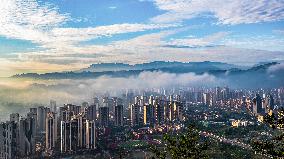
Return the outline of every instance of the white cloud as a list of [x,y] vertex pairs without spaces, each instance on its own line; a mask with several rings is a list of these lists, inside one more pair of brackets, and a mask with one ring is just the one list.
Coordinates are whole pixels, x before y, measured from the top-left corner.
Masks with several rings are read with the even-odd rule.
[[117,24],[105,26],[92,27],[86,28],[56,28],[52,30],[52,34],[57,40],[66,42],[70,41],[77,42],[84,41],[104,36],[111,36],[115,34],[120,34],[134,32],[144,31],[148,30],[161,29],[172,27],[176,27],[180,25],[174,24],[131,24],[125,23],[123,24]]
[[[58,97],[59,94],[67,95],[73,102],[78,102],[78,100],[83,100],[87,99],[91,100],[94,93],[101,94],[108,92],[119,92],[128,89],[135,89],[140,90],[156,88],[170,88],[180,86],[191,86],[193,87],[215,85],[218,81],[215,76],[207,74],[197,75],[194,73],[177,74],[173,73],[155,72],[149,72],[145,71],[136,76],[124,77],[118,77],[102,76],[95,79],[74,80],[70,79],[52,80],[37,80],[25,79],[19,80],[15,79],[11,80],[0,79],[0,98],[6,95],[1,94],[3,89],[12,89],[16,92],[13,98],[18,101],[25,102],[48,102],[48,100],[53,99],[59,100],[66,99],[62,96]],[[26,96],[25,93],[31,94],[33,90],[36,94],[31,95],[27,98],[22,98],[23,95]],[[46,91],[49,95],[48,96],[50,98],[46,98],[47,96],[42,96],[42,91]],[[26,90],[18,93],[14,90]],[[52,92],[57,92],[52,98]]]
[[[167,41],[167,37],[177,33],[184,29],[175,29],[177,30],[165,31],[143,35],[127,40],[122,40],[103,45],[90,45],[82,47],[74,48],[73,52],[80,52],[79,56],[64,54],[50,54],[49,52],[35,53],[21,53],[21,59],[25,60],[32,59],[36,61],[48,63],[67,64],[70,66],[78,68],[78,66],[82,67],[86,67],[90,64],[104,62],[124,62],[134,64],[158,60],[171,61],[181,61],[185,62],[192,61],[215,61],[239,64],[255,64],[259,62],[275,60],[284,60],[284,55],[282,51],[267,51],[256,48],[235,47],[231,42],[231,46],[225,39],[228,32],[218,32],[201,38],[175,39]],[[199,47],[202,49],[193,49],[190,47],[170,47],[170,45],[183,46],[192,46]],[[205,47],[207,46],[215,46],[213,47]]]
[[284,72],[284,64],[282,60],[282,63],[280,63],[276,65],[274,65],[270,67],[268,67],[270,68],[266,71],[271,74],[277,72]]
[[115,34],[119,34],[157,29],[161,29],[179,26],[176,24],[129,24],[127,23],[104,26],[83,28],[65,28],[61,25],[68,21],[74,21],[69,14],[65,14],[59,13],[59,9],[55,6],[48,3],[43,4],[39,5],[39,3],[35,0],[0,0],[0,35],[10,38],[28,40],[41,45],[41,47],[51,49],[57,49],[58,52],[63,51],[73,51],[74,45],[82,41],[93,39],[104,36],[110,36]]
[[107,8],[111,9],[117,9],[117,7],[115,6],[111,6]]
[[224,1],[216,0],[170,0],[154,0],[155,5],[161,10],[167,11],[165,13],[157,16],[151,19],[152,22],[163,23],[179,22],[184,20],[189,19],[200,16],[209,15],[216,17],[219,23],[226,24],[256,23],[261,22],[266,22],[282,20],[284,19],[284,10],[283,12],[284,2],[281,0],[237,0],[222,0]]
[[0,34],[10,38],[14,38],[18,39],[29,40],[37,43],[39,42],[48,41],[48,37],[45,33],[45,31],[59,26],[65,22],[69,20],[68,14],[59,14],[58,9],[50,4],[46,4],[42,6],[39,5],[36,0],[1,0],[0,3]]
[[219,41],[229,34],[229,32],[218,32],[213,34],[202,38],[192,38],[194,37],[189,38],[177,39],[172,39],[168,44],[168,45],[175,46],[180,47],[178,46],[184,47],[182,46],[195,47],[203,47],[217,45]]
[[233,36],[227,37],[221,40],[220,43],[224,45],[239,48],[254,49],[274,51],[283,51],[284,49],[284,40],[282,37],[278,37],[273,35],[269,36],[259,36],[261,35],[255,36],[243,36],[237,35],[239,36]]

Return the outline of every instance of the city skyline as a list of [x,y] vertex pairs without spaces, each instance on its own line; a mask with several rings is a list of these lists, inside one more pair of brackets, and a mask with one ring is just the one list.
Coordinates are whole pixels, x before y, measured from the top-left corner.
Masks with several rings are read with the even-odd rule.
[[[6,159],[30,157],[35,158],[56,158],[80,156],[84,158],[126,158],[145,158],[157,157],[150,146],[164,147],[162,135],[170,135],[176,138],[183,134],[193,123],[199,129],[191,129],[204,139],[197,140],[210,142],[210,146],[214,146],[214,150],[202,149],[213,158],[217,153],[219,158],[227,158],[228,152],[223,149],[233,147],[235,148],[229,151],[235,156],[245,156],[245,158],[252,158],[256,156],[267,157],[283,155],[280,148],[280,154],[274,145],[268,153],[261,153],[254,145],[255,140],[261,141],[263,137],[271,140],[271,136],[283,131],[284,103],[284,88],[271,89],[237,90],[228,87],[196,88],[187,87],[178,89],[163,89],[143,91],[139,90],[129,90],[118,96],[112,96],[106,95],[93,97],[91,101],[78,104],[69,103],[59,104],[52,99],[49,104],[42,106],[33,106],[23,114],[16,112],[9,115],[10,119],[0,123],[0,159]],[[275,118],[274,128],[267,127],[266,123],[269,116]],[[221,155],[219,149],[215,144],[222,144]],[[169,150],[164,152],[173,155]],[[185,149],[192,150],[187,145]],[[134,155],[130,150],[135,150]],[[142,156],[137,152],[143,152]],[[189,140],[184,144],[189,144]]]
[[76,70],[85,68],[94,63],[115,62],[120,62],[132,64],[155,61],[180,61],[184,62],[203,61],[215,61],[243,65],[252,65],[261,62],[284,61],[284,41],[283,37],[284,3],[278,0],[247,1],[243,0],[237,2],[229,0],[223,1],[193,1],[175,0],[171,1],[159,0],[93,1],[82,0],[78,1],[54,0],[47,2],[32,0],[1,0],[0,13],[0,77],[7,77],[15,74],[31,72],[40,73]]
[[280,158],[284,155],[284,0],[47,0],[0,0],[0,159],[37,158],[93,158],[104,159],[115,158],[136,159],[190,158],[194,159],[211,158],[215,159],[242,158]]

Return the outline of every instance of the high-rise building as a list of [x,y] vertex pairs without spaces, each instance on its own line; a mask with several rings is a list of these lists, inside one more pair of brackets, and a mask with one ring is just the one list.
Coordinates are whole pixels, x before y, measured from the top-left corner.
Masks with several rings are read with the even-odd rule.
[[69,112],[69,113],[71,116],[81,113],[81,106],[77,106],[72,104],[68,104],[64,105],[65,109],[66,107],[67,109]]
[[109,108],[107,107],[100,107],[99,110],[99,116],[100,122],[100,126],[104,127],[108,127],[109,125]]
[[221,95],[220,96],[221,100],[229,100],[227,99],[231,98],[230,91],[228,87],[224,87],[221,91]]
[[65,109],[60,108],[60,121],[66,121],[71,119],[71,113],[67,110],[63,110]]
[[174,103],[174,108],[175,112],[174,110],[175,114],[175,119],[182,121],[183,119],[183,103],[182,102],[178,102],[178,101]]
[[81,114],[72,117],[71,120],[65,121],[61,121],[61,130],[60,134],[61,138],[61,151],[62,153],[69,152],[73,152],[79,149],[94,149],[97,147],[95,146],[96,140],[95,121],[86,120],[86,118]]
[[84,114],[79,114],[76,116],[74,116],[73,120],[77,120],[78,126],[78,145],[80,149],[94,149],[95,147],[95,121],[93,120],[87,120]]
[[267,97],[268,101],[268,108],[271,110],[275,109],[274,108],[274,99],[272,95],[270,93]]
[[274,109],[274,100],[271,94],[264,96],[263,105],[262,104],[264,111],[265,109],[265,113],[268,113],[269,111]]
[[174,101],[173,95],[170,95],[169,97],[169,101],[172,102]]
[[258,114],[262,113],[262,99],[259,94],[255,94],[257,95],[253,98],[253,111],[254,115],[260,115]]
[[86,148],[89,149],[95,149],[96,147],[96,132],[95,121],[93,121],[87,120],[86,123]]
[[115,107],[115,126],[123,126],[123,105],[118,105],[116,106]]
[[137,103],[135,104],[130,105],[130,112],[131,124],[132,126],[136,126],[140,125],[140,117],[139,110],[139,106]]
[[114,114],[115,109],[114,111],[115,108],[114,108],[116,104],[117,97],[112,97],[114,98],[108,99],[108,103],[109,111],[112,113],[110,114]]
[[45,136],[46,144],[46,150],[53,150],[55,148],[57,139],[57,122],[56,113],[52,112],[50,112],[47,114],[46,121],[46,138]]
[[154,104],[154,108],[155,114],[154,112],[155,116],[154,114],[155,122],[156,124],[161,123],[170,119],[170,103],[172,102],[168,101],[159,99],[156,99]]
[[102,106],[104,107],[108,107],[109,98],[107,97],[103,97],[102,105],[103,104]]
[[154,96],[152,94],[149,98],[149,103],[148,104],[154,105]]
[[210,101],[211,97],[210,99],[210,93],[203,93],[203,103],[208,106],[212,105],[211,104]]
[[20,156],[24,157],[27,156],[31,155],[35,153],[35,148],[36,148],[35,144],[36,126],[36,119],[33,113],[28,113],[27,116],[27,118],[21,118],[19,122],[19,148]]
[[136,96],[134,100],[134,104],[140,105],[138,104],[140,104],[140,100],[139,96]]
[[182,120],[183,112],[183,106],[181,102],[175,101],[170,104],[169,115],[170,113],[169,117],[170,122],[171,121],[178,120]]
[[176,106],[175,108],[175,102],[174,101],[170,101],[169,104],[169,108],[168,106],[169,110],[168,108],[169,114],[169,121],[173,121],[175,118],[175,110]]
[[150,125],[154,124],[155,120],[155,113],[154,106],[150,104],[145,104],[147,105],[144,105],[143,121],[144,125]]
[[12,121],[8,121],[4,123],[0,123],[0,159],[12,159],[17,158],[17,157],[19,150],[19,146],[18,142],[19,138],[18,129],[18,125],[16,122]]
[[139,102],[141,108],[142,107],[147,103],[147,96],[141,96],[140,99],[140,104]]
[[[45,126],[46,122],[47,121],[45,121],[47,113],[50,112],[50,108],[44,107],[45,106],[41,106],[37,108],[37,129],[38,131],[36,132],[41,133],[43,133],[45,131],[46,125]],[[33,109],[32,111],[34,111]]]
[[91,105],[87,107],[86,112],[86,116],[87,120],[94,120],[95,121],[96,120],[96,116],[97,110],[96,111],[97,106],[94,104],[95,105]]
[[78,147],[78,121],[73,119],[72,119],[68,121],[61,121],[61,151],[62,153],[67,152],[69,152],[76,151]]
[[71,120],[71,117],[80,113],[85,113],[85,110],[81,108],[83,108],[83,107],[70,104],[64,104],[64,106],[59,108],[59,117],[60,121],[66,121]]
[[82,114],[78,114],[76,117],[75,115],[73,120],[77,120],[78,128],[78,147],[80,148],[84,148],[84,147],[86,144],[86,128],[85,130],[86,123],[86,119],[84,115]]
[[97,118],[98,114],[98,113],[100,105],[99,98],[98,97],[94,97],[94,104],[96,107],[96,112],[97,110],[96,115]]
[[216,100],[219,101],[222,99],[221,90],[221,88],[220,87],[216,87],[215,90]]
[[122,105],[123,105],[123,100],[122,99],[117,97],[113,97],[112,100],[113,100],[114,112],[115,110],[115,106]]
[[30,111],[28,113],[29,116],[35,119],[35,123],[36,127],[35,130],[35,134],[38,135],[38,116],[37,111],[38,113],[38,108],[30,108]]
[[165,120],[164,116],[165,118],[164,113],[164,105],[161,104],[163,103],[155,102],[154,108],[155,112],[155,123],[158,124],[163,124],[164,122],[164,118]]
[[284,107],[284,88],[279,88],[277,91],[277,97],[279,101],[279,106],[277,107]]

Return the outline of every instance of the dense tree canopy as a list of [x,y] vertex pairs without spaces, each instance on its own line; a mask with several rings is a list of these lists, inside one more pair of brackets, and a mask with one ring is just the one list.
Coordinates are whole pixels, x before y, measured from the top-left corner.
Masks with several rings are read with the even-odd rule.
[[278,110],[277,114],[273,113],[269,114],[266,114],[264,117],[264,122],[270,126],[272,128],[276,130],[276,129],[280,129],[280,135],[278,135],[268,140],[254,140],[252,144],[253,149],[257,152],[263,154],[268,155],[268,156],[277,158],[278,157],[284,157],[284,134],[283,130],[284,120],[284,108],[282,108]]
[[181,134],[173,135],[166,134],[163,138],[163,142],[164,146],[161,148],[153,147],[152,150],[156,156],[156,158],[163,159],[167,158],[178,159],[182,158],[187,159],[194,159],[207,158],[206,154],[203,152],[208,149],[208,143],[201,140],[200,136],[198,132],[194,127],[195,126],[189,126],[186,132]]

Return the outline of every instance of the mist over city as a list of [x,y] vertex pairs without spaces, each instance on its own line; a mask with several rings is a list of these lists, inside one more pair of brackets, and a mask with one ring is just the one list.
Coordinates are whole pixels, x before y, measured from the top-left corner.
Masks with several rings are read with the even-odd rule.
[[284,2],[280,0],[155,0],[50,0],[46,1],[34,0],[0,0],[0,159],[56,158],[69,159],[91,158],[106,159],[114,158],[139,159],[195,159],[206,158],[219,159],[250,158],[255,159],[284,158],[284,9]]

